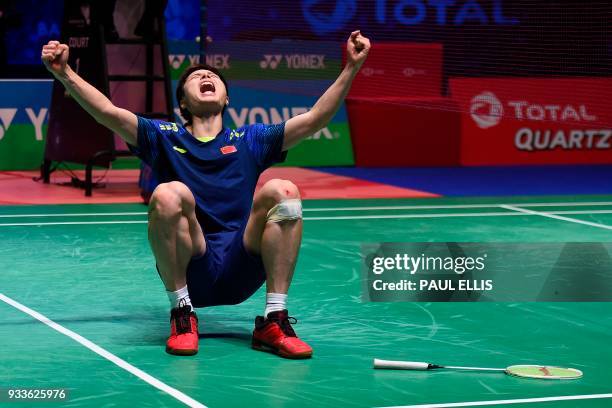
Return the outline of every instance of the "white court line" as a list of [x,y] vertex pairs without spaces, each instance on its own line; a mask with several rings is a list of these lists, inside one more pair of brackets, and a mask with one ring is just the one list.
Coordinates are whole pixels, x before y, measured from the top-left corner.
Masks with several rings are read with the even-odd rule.
[[500,205],[501,208],[512,210],[525,214],[536,215],[549,218],[575,223],[601,228],[609,230],[612,230],[612,226],[607,225],[599,223],[597,223],[556,215],[552,212],[547,212],[535,211],[518,207],[511,205]]
[[85,216],[89,217],[98,216],[118,216],[141,215],[146,215],[147,212],[106,212],[104,213],[60,213],[38,214],[0,214],[0,218],[17,218],[40,217],[74,217]]
[[[340,216],[318,217],[304,217],[304,221],[341,220],[378,219],[414,219],[437,218],[468,217],[485,217],[508,216],[540,216],[547,214],[554,218],[566,220],[573,220],[573,222],[583,223],[588,225],[609,228],[608,226],[570,218],[553,216],[553,214],[612,214],[612,210],[587,210],[581,211],[577,210],[559,211],[555,211],[546,213],[527,210],[521,211],[515,210],[512,212],[494,212],[454,213],[410,214],[386,215],[379,214],[375,215]],[[55,222],[35,222],[13,223],[0,223],[0,227],[33,226],[83,225],[127,224],[146,224],[148,220],[132,220],[124,221],[117,220],[113,221],[77,221]],[[508,206],[509,211],[517,207]],[[503,204],[497,207],[505,208]]]
[[427,214],[409,214],[387,215],[367,215],[345,216],[313,217],[304,217],[304,220],[318,221],[323,220],[349,220],[372,219],[399,219],[422,218],[436,218],[459,217],[478,217],[501,216],[511,216],[522,215],[515,212],[482,212],[480,213],[449,213]]
[[[552,211],[545,213],[536,211],[526,210],[530,213],[523,213],[515,210],[515,212],[494,212],[472,213],[447,213],[417,214],[371,215],[342,215],[334,217],[304,217],[304,220],[318,221],[327,220],[363,220],[389,218],[435,218],[458,217],[500,217],[522,215],[563,214],[612,214],[612,210],[584,210]],[[558,217],[568,220],[572,220],[583,223],[582,221],[564,217]],[[510,206],[507,208],[502,205],[497,206],[511,210]],[[596,224],[583,221],[589,225]]]
[[523,207],[535,207],[565,206],[569,207],[578,206],[589,206],[608,205],[612,205],[612,202],[602,201],[598,201],[594,202],[559,202],[537,203],[510,203],[507,205],[515,205]]
[[560,211],[550,211],[547,213],[552,214],[608,214],[612,213],[612,210],[562,210]]
[[[427,209],[451,209],[458,208],[462,209],[469,208],[496,208],[504,203],[491,204],[458,204],[454,205],[450,204],[446,205],[416,205],[394,206],[374,206],[352,207],[338,207],[304,208],[303,211],[312,211],[316,212],[321,211],[358,211],[381,210]],[[535,203],[509,203],[506,205],[515,205],[525,207],[531,207],[562,206],[566,207],[581,206],[599,206],[612,205],[612,202],[608,201],[598,201],[596,202],[569,202]]]
[[502,405],[512,404],[531,403],[555,401],[581,400],[594,399],[603,399],[612,398],[612,393],[610,394],[591,394],[581,395],[561,396],[549,397],[516,399],[480,401],[467,402],[449,403],[410,405],[403,406],[385,407],[386,408],[443,408],[460,407],[479,406]]
[[141,370],[80,335],[70,330],[51,320],[45,316],[10,298],[0,292],[0,300],[27,314],[57,331],[63,334],[89,349],[95,353],[108,360],[146,382],[156,388],[170,395],[176,399],[191,407],[206,408],[206,406],[190,397],[178,390],[169,386],[161,381]]
[[21,226],[40,226],[47,225],[45,226],[62,225],[85,225],[116,224],[145,224],[149,221],[145,220],[129,220],[127,221],[81,221],[53,222],[40,222],[18,223],[0,223],[0,227]]
[[[596,202],[565,202],[531,203],[511,203],[505,204],[501,203],[483,204],[468,204],[446,205],[417,205],[395,206],[373,206],[351,207],[338,207],[304,208],[302,212],[356,211],[391,210],[448,209],[491,208],[497,208],[501,205],[513,205],[523,207],[548,207],[561,206],[566,207],[589,206],[603,206],[612,205],[611,201],[598,201]],[[0,218],[16,218],[39,217],[60,217],[64,216],[69,217],[102,216],[119,216],[146,215],[148,212],[104,212],[100,213],[66,213],[62,214],[58,213],[40,214],[41,213],[29,214],[0,214]]]
[[[386,215],[368,215],[346,216],[314,217],[304,217],[304,220],[341,220],[364,219],[385,219],[424,218],[468,217],[480,217],[503,216],[517,216],[551,214],[592,214],[596,213],[603,214],[607,214],[612,213],[612,210],[570,210],[566,211],[554,211],[546,213],[531,211],[530,213],[508,212],[496,212],[452,213],[412,214]],[[505,208],[503,204],[498,206],[499,207]],[[588,225],[596,224],[594,223],[589,223]],[[567,217],[559,217],[563,218]]]

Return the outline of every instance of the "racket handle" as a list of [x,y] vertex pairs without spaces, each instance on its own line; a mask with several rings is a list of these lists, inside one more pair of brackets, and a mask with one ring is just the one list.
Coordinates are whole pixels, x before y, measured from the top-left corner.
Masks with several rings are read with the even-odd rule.
[[437,368],[437,366],[424,362],[397,361],[374,359],[374,369],[387,369],[410,370],[426,370],[430,369]]

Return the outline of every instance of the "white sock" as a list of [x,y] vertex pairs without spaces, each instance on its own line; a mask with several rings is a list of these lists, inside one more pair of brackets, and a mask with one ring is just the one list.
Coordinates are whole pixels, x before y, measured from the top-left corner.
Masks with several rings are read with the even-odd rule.
[[187,286],[185,286],[175,291],[166,291],[166,292],[171,304],[171,308],[179,307],[179,305],[189,305],[192,311],[193,309],[190,299]]
[[275,293],[266,293],[266,306],[264,314],[264,317],[267,317],[270,312],[280,311],[286,309],[286,304],[287,294]]

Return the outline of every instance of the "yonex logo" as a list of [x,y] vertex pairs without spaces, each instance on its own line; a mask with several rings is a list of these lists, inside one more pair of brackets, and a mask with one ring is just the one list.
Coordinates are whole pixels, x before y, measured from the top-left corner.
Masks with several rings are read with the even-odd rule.
[[184,61],[186,56],[182,54],[177,55],[171,54],[168,56],[170,64],[173,69],[179,69],[182,65]]
[[277,54],[275,55],[263,55],[264,59],[260,61],[260,67],[263,69],[277,69],[284,58],[286,67],[289,69],[326,69],[325,60],[325,54],[289,54],[283,55]]
[[260,66],[263,70],[268,68],[273,69],[277,69],[278,66],[282,59],[282,55],[264,55],[264,59],[260,62]]
[[[205,55],[205,62],[206,64],[218,69],[231,69],[230,62],[230,54],[212,54],[210,53]],[[200,60],[199,55],[194,56],[188,57],[193,65],[196,58],[198,63]]]
[[471,99],[470,113],[471,117],[479,128],[486,129],[495,126],[499,124],[504,113],[503,105],[493,92],[485,91]]
[[293,69],[325,69],[325,54],[293,54],[291,55],[285,55],[284,57],[288,68]]
[[12,122],[16,114],[17,109],[13,108],[9,108],[5,109],[0,109],[0,139],[2,139]]
[[236,130],[232,130],[230,134],[230,140],[232,140],[234,138],[240,138],[244,135],[245,131],[239,132]]
[[[174,69],[179,69],[183,64],[188,59],[189,65],[194,65],[200,63],[200,56],[196,54],[169,54],[168,57],[170,66]],[[205,57],[205,63],[209,65],[218,69],[230,69],[230,54],[207,54]]]

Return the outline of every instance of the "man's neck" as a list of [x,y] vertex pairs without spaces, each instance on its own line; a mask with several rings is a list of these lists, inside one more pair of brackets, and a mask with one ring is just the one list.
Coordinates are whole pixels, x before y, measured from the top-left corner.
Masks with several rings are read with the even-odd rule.
[[223,127],[222,122],[222,116],[220,113],[218,114],[202,117],[193,117],[191,125],[189,130],[195,138],[202,138],[213,137],[217,136]]

